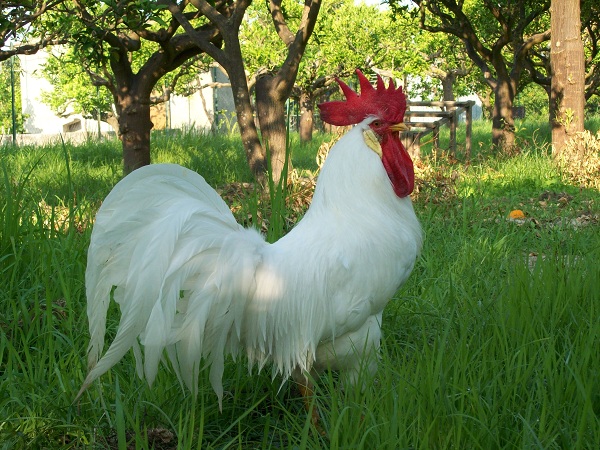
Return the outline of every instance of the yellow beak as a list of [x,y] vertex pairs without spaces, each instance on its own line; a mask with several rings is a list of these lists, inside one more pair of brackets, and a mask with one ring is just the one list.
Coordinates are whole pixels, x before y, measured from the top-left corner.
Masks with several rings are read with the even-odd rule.
[[401,132],[403,131],[407,131],[410,129],[405,123],[401,122],[400,123],[394,124],[389,127],[389,129],[393,131],[397,131]]

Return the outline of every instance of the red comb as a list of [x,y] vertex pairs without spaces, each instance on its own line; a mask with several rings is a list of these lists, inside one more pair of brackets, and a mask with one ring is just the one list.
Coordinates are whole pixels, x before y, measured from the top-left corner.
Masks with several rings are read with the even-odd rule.
[[346,97],[346,101],[338,101],[326,102],[318,105],[321,113],[321,119],[328,124],[339,126],[353,125],[359,123],[369,116],[375,116],[394,123],[399,123],[403,121],[406,105],[406,99],[401,87],[396,88],[392,79],[390,79],[389,85],[386,89],[383,79],[377,74],[377,88],[373,87],[361,71],[357,69],[356,73],[359,79],[361,91],[360,95],[354,91],[345,83],[337,78],[336,80]]

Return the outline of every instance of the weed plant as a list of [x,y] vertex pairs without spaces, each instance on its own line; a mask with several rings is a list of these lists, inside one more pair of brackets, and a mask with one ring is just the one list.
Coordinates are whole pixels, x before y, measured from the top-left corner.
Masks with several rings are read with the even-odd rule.
[[[133,355],[128,355],[74,402],[86,372],[87,323],[84,279],[86,255],[94,215],[102,199],[121,176],[119,145],[112,141],[77,146],[3,147],[0,197],[0,448],[7,449],[169,449],[282,448],[381,449],[600,448],[600,231],[598,223],[600,193],[568,185],[548,155],[547,138],[535,141],[533,131],[524,136],[522,153],[513,157],[497,157],[489,150],[482,124],[473,141],[483,143],[470,163],[438,161],[440,171],[455,171],[453,195],[416,199],[415,208],[426,233],[425,245],[412,275],[384,311],[381,363],[375,379],[364,379],[365,389],[340,389],[335,374],[325,373],[318,382],[314,405],[320,412],[327,438],[315,433],[300,398],[289,382],[271,378],[268,370],[249,373],[243,364],[227,363],[224,378],[225,396],[221,413],[205,372],[201,374],[199,393],[195,399],[183,390],[168,367],[163,368],[151,389],[136,377]],[[153,159],[157,162],[177,162],[200,172],[214,187],[251,179],[238,138],[174,132],[153,135]],[[314,172],[318,143],[303,147],[293,135],[290,146],[295,169]],[[512,209],[523,209],[526,219],[517,222],[506,219]],[[239,216],[264,207],[251,197]],[[119,316],[115,306],[109,317],[109,334],[114,332]],[[273,197],[281,206],[279,213],[285,215],[285,203]]]

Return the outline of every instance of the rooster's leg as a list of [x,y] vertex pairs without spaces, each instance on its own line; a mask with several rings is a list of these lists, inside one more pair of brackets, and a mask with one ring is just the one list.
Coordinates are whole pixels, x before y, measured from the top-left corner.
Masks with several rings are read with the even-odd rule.
[[311,416],[311,422],[317,431],[321,436],[325,436],[327,434],[320,423],[320,416],[316,404],[312,404],[312,412],[311,409],[311,405],[314,394],[314,386],[307,376],[302,375],[300,376],[293,376],[303,399],[305,409]]

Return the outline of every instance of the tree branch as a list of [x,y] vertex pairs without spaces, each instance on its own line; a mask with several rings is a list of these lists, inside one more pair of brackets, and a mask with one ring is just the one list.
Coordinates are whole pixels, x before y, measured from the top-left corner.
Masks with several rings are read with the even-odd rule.
[[286,47],[290,47],[294,41],[294,34],[290,30],[288,26],[282,11],[281,4],[281,0],[269,0],[269,8],[275,30],[280,38],[286,46]]
[[[288,54],[279,71],[280,80],[285,82],[280,84],[281,94],[285,91],[290,91],[295,81],[300,62],[308,41],[313,31],[317,19],[321,4],[321,0],[305,0],[305,4],[300,25],[293,42],[288,47]],[[271,4],[277,2],[281,3],[281,0],[271,0]]]

